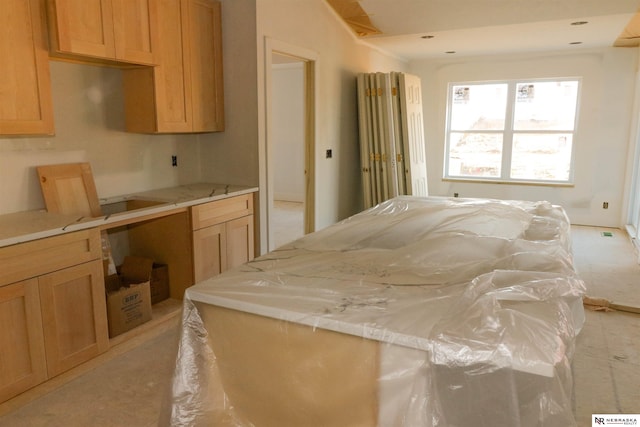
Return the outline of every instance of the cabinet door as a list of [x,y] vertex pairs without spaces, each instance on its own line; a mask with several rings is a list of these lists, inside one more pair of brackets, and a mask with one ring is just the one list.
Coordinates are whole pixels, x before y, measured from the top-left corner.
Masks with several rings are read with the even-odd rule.
[[221,12],[220,2],[213,0],[188,0],[189,8],[187,17],[188,21],[184,26],[189,30],[190,51],[189,49],[192,91],[193,130],[198,132],[205,131],[224,131],[224,111],[223,88]]
[[0,359],[0,403],[46,380],[47,375],[40,303],[37,279],[32,279],[6,286],[0,288],[0,348],[2,352]]
[[113,15],[114,35],[116,58],[123,61],[141,64],[156,64],[154,51],[158,46],[158,39],[156,0],[113,0]]
[[101,261],[96,260],[45,275],[39,278],[40,293],[43,317],[43,326],[47,359],[48,375],[52,377],[65,371],[106,351],[109,346],[104,283]]
[[225,225],[219,224],[214,226],[199,229],[193,232],[194,281],[197,283],[225,271],[227,262]]
[[190,62],[188,47],[188,30],[182,25],[186,20],[187,4],[179,0],[158,0],[158,21],[163,31],[160,35],[160,50],[161,64],[153,70],[154,74],[156,97],[157,124],[159,132],[188,132],[192,131],[191,79],[189,70]]
[[115,46],[113,30],[113,14],[111,0],[49,0],[50,23],[53,34],[52,40],[57,41],[56,50],[63,53],[83,55],[100,58],[115,58]]
[[183,133],[224,131],[224,101],[223,96],[221,12],[220,3],[213,0],[157,0],[157,13],[158,27],[163,29],[159,34],[158,66],[151,69],[135,69],[123,70],[126,130],[131,132],[158,133]]
[[0,64],[0,131],[0,135],[33,134],[53,134],[54,130],[48,53],[46,41],[42,0],[2,0],[2,13],[0,13],[0,51],[4,54]]
[[179,0],[157,0],[157,26],[163,30],[158,34],[158,48],[156,54],[159,64],[152,68],[123,69],[123,87],[125,106],[125,129],[130,132],[155,133],[185,133],[192,132],[191,81],[189,69],[190,64],[188,49],[187,30],[182,24],[186,20],[183,16],[187,13],[187,4]]
[[254,255],[253,214],[230,221],[226,223],[226,243],[227,261],[226,268],[230,269],[245,263],[253,259]]

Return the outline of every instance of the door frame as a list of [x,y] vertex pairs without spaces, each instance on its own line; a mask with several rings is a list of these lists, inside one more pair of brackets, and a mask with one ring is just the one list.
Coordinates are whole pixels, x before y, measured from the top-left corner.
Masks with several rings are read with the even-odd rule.
[[271,118],[272,82],[272,63],[273,54],[287,56],[303,63],[304,85],[304,134],[305,156],[304,163],[305,178],[304,225],[304,233],[307,234],[315,231],[315,157],[316,135],[316,101],[318,56],[316,52],[265,36],[264,60],[265,92],[264,103],[265,145],[260,151],[262,170],[260,175],[261,203],[265,208],[262,224],[266,230],[264,246],[261,245],[261,252],[265,253],[272,249],[273,240],[273,232],[270,225],[273,209],[274,180],[273,175],[273,142]]
[[[640,243],[638,239],[640,236],[640,121],[637,114],[640,110],[640,72],[636,72],[635,78],[636,86],[635,84],[634,101],[632,115],[632,122],[630,128],[630,142],[628,151],[627,170],[631,172],[626,178],[625,187],[625,193],[623,198],[625,217],[623,219],[626,231],[637,249],[640,249]],[[640,263],[640,256],[637,261]]]

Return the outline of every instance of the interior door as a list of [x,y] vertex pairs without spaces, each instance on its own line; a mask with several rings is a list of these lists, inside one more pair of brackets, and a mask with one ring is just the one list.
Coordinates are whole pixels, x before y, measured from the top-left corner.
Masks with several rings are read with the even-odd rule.
[[357,79],[358,105],[359,123],[360,155],[362,179],[363,184],[364,208],[366,209],[372,207],[374,198],[373,193],[374,186],[372,185],[373,175],[372,165],[370,164],[372,152],[369,144],[372,138],[371,121],[371,108],[369,100],[370,92],[367,74],[358,74]]
[[420,77],[402,73],[400,76],[400,89],[404,99],[401,103],[401,112],[405,119],[401,121],[402,125],[403,140],[406,141],[405,148],[405,168],[407,175],[406,181],[407,185],[407,194],[419,196],[428,196],[426,154],[424,139],[424,131],[421,86]]

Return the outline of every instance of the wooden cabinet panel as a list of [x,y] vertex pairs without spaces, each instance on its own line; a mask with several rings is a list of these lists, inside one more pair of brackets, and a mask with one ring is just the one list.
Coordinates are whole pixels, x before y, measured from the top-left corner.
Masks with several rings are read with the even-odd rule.
[[89,229],[38,240],[0,248],[0,285],[3,285],[34,277],[80,263],[100,259],[102,250],[99,230]]
[[193,230],[225,222],[233,219],[253,214],[253,194],[246,194],[199,205],[192,207],[192,218]]
[[156,0],[113,0],[113,16],[114,34],[116,58],[130,62],[142,64],[157,64],[154,53],[158,46],[158,34]]
[[168,265],[170,293],[171,298],[182,299],[186,288],[194,284],[193,273],[192,241],[190,230],[190,222],[188,212],[182,212],[151,220],[128,225],[129,254],[151,258],[156,262]]
[[0,135],[37,134],[54,134],[54,128],[48,53],[44,23],[44,13],[42,0],[3,0],[0,18],[0,50],[3,54],[3,59],[0,63],[0,129]]
[[55,49],[59,52],[101,58],[115,58],[115,42],[113,34],[113,14],[111,0],[49,0],[49,9],[51,37]]
[[106,351],[109,345],[106,306],[102,265],[100,261],[92,261],[39,277],[39,282],[48,372],[49,376],[54,376],[63,372]]
[[151,69],[123,69],[123,81],[125,101],[125,115],[126,129],[131,132],[154,133],[172,133],[211,132],[224,130],[224,106],[223,93],[221,11],[219,2],[214,0],[158,0],[157,9],[158,26],[163,29],[159,34],[159,65]]
[[32,279],[0,288],[0,348],[2,352],[0,359],[0,402],[8,399],[46,380],[47,374],[38,283],[36,279]]
[[226,245],[225,224],[221,224],[194,231],[193,236],[194,272],[194,281],[197,283],[205,279],[219,274],[225,270],[227,261],[226,256]]
[[43,195],[48,212],[67,214],[77,214],[81,216],[94,217],[102,215],[98,197],[90,165],[87,161],[82,163],[59,164],[38,166],[37,170]]
[[247,194],[193,206],[191,210],[192,217],[193,239],[194,279],[196,283],[244,263],[254,258],[254,235],[253,194]]
[[194,129],[200,131],[224,131],[224,113],[222,59],[221,7],[219,1],[203,0],[190,0],[188,4],[189,29],[192,94],[193,116]]
[[172,132],[177,133],[192,132],[191,76],[189,72],[188,31],[181,23],[186,22],[187,4],[178,0],[158,0],[157,21],[162,31],[159,36],[158,53],[160,64],[153,68],[144,68],[123,70],[123,84],[125,100],[125,121],[126,129],[131,132],[156,133]]
[[243,264],[253,259],[254,255],[253,214],[230,221],[226,223],[226,250],[227,254],[226,261],[226,267],[229,269]]
[[158,30],[156,23],[156,0],[48,0],[50,38],[52,43],[53,53],[57,56],[83,57],[114,62],[124,62],[147,65],[154,65]]

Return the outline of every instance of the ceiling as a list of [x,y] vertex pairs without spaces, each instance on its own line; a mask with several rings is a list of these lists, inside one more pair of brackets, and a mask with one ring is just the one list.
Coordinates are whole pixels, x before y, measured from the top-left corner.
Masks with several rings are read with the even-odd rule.
[[[640,7],[640,0],[328,0],[331,5],[360,36],[363,40],[372,45],[405,59],[435,58],[456,55],[464,56],[581,49],[608,46],[613,46],[616,40],[626,45],[638,46],[640,21],[636,16]],[[372,26],[370,31],[362,31],[363,16],[349,17],[344,14],[353,12],[353,3],[358,4]],[[571,23],[587,21],[582,26]],[[356,17],[359,27],[355,26]]]

